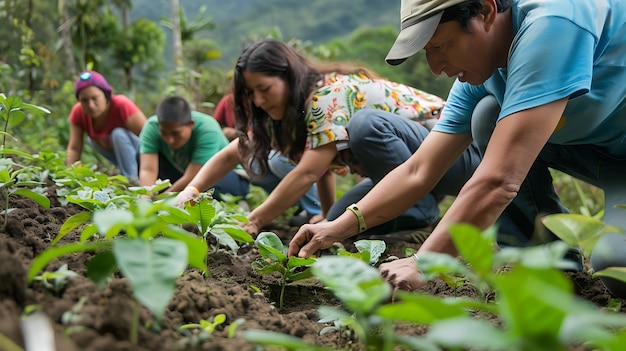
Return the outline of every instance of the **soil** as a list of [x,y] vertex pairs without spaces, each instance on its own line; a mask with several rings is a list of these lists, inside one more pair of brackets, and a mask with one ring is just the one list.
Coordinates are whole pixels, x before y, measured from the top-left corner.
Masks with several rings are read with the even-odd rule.
[[[50,190],[51,208],[45,209],[28,199],[11,197],[10,206],[17,209],[9,213],[5,229],[0,231],[0,333],[24,349],[20,321],[24,310],[35,308],[47,316],[54,330],[57,351],[95,350],[234,350],[238,351],[257,350],[255,346],[238,337],[228,338],[228,329],[218,325],[210,340],[205,342],[194,332],[183,333],[177,330],[182,325],[211,319],[222,312],[227,318],[224,325],[229,325],[239,318],[245,320],[236,330],[258,329],[285,333],[329,348],[358,349],[358,344],[334,332],[319,334],[326,325],[318,324],[317,308],[321,305],[339,306],[339,301],[318,283],[309,281],[292,283],[287,286],[284,308],[280,311],[277,304],[280,287],[278,276],[260,275],[252,270],[250,263],[260,256],[252,246],[243,246],[236,254],[219,250],[210,253],[208,257],[209,276],[203,276],[200,271],[189,270],[178,279],[176,291],[159,327],[145,307],[140,310],[139,342],[135,345],[128,340],[134,302],[127,279],[117,275],[100,291],[85,275],[85,264],[92,256],[86,253],[71,254],[54,261],[45,268],[52,272],[65,264],[79,275],[69,279],[65,287],[56,293],[38,281],[27,284],[26,273],[33,259],[47,248],[67,218],[82,210],[74,205],[61,206]],[[600,282],[582,272],[569,274],[574,283],[576,294],[600,307],[608,307],[612,297]],[[422,290],[433,294],[444,295],[461,294],[474,297],[475,292],[469,287],[453,291],[443,282],[434,281],[427,284]],[[396,240],[388,242],[386,255],[404,256],[405,248],[418,248],[420,243]],[[270,228],[287,242],[297,229],[277,222]],[[426,328],[411,325],[397,326],[396,332],[411,335],[423,335]],[[77,242],[79,231],[75,230],[64,238],[61,243]],[[69,319],[67,312],[74,308],[74,318]],[[259,287],[261,294],[252,288]],[[85,305],[78,305],[82,298]]]

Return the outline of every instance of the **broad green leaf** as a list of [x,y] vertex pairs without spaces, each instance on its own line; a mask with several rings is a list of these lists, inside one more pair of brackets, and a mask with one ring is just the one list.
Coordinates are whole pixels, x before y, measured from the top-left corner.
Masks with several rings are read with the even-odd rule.
[[287,268],[292,269],[298,267],[304,267],[309,266],[316,262],[316,258],[302,258],[294,256],[293,256],[288,259],[287,264]]
[[31,160],[35,158],[30,154],[26,153],[25,152],[13,149],[0,149],[0,154],[6,155],[7,154],[16,155],[26,159]]
[[219,245],[226,246],[232,251],[236,253],[239,248],[239,246],[237,243],[229,234],[224,231],[220,229],[217,229],[211,228],[208,233],[217,239]]
[[34,259],[28,272],[28,279],[30,283],[40,271],[51,261],[66,254],[78,252],[85,252],[94,251],[101,248],[107,248],[111,246],[111,243],[107,241],[100,241],[96,242],[69,244],[68,245],[51,247],[46,250]]
[[229,234],[235,241],[246,243],[251,243],[255,241],[249,233],[239,226],[230,224],[217,224],[212,227],[214,229],[220,229]]
[[598,271],[593,274],[594,277],[608,277],[616,279],[626,283],[626,268],[624,267],[610,267],[605,269]]
[[25,110],[35,112],[42,112],[48,114],[52,113],[47,109],[43,107],[27,103],[22,103],[22,104],[20,107]]
[[133,289],[134,294],[138,301],[148,308],[156,318],[160,320],[174,293],[176,286],[176,280],[184,270],[188,263],[187,246],[182,242],[166,238],[159,238],[149,241],[138,239],[121,238],[114,241],[113,246],[113,252],[121,272],[129,281]]
[[474,308],[489,309],[486,305],[476,300],[467,300],[437,297],[435,296],[410,293],[405,293],[398,291],[398,296],[402,301],[392,304],[387,304],[378,309],[376,314],[391,320],[428,324],[432,324],[443,319],[465,316],[469,315],[468,308]]
[[576,269],[577,265],[573,261],[567,260],[563,258],[570,248],[569,244],[559,240],[551,242],[545,244],[527,247],[506,247],[497,252],[494,259],[495,265],[499,266],[507,264],[518,263],[528,268],[541,269],[557,268],[560,269]]
[[544,217],[542,220],[543,224],[558,237],[570,245],[576,247],[580,247],[584,256],[589,257],[598,239],[603,235],[610,232],[620,233],[624,233],[624,230],[613,226],[608,226],[598,219],[576,214],[553,214]]
[[260,254],[265,258],[268,258],[274,261],[281,262],[286,262],[287,260],[286,249],[280,238],[274,233],[270,232],[261,232],[257,237],[254,242],[258,249]]
[[341,256],[325,256],[318,259],[312,266],[313,274],[345,304],[348,308],[357,313],[364,314],[369,314],[373,309],[378,307],[382,301],[387,300],[391,295],[392,289],[390,285],[383,280],[377,269],[360,260]]
[[164,236],[176,240],[184,242],[187,245],[189,265],[193,267],[202,270],[205,274],[209,271],[206,265],[206,260],[208,249],[207,242],[188,232],[174,225],[167,225],[162,230]]
[[483,277],[491,275],[495,246],[495,226],[488,229],[483,233],[475,227],[468,224],[456,224],[449,228],[450,234],[459,253],[466,262],[470,264],[474,272]]
[[487,321],[473,317],[460,317],[440,321],[434,324],[426,335],[426,339],[442,346],[446,349],[468,349],[486,351],[495,350],[527,350],[515,347],[516,338],[508,335]]
[[563,320],[572,308],[574,299],[572,283],[562,272],[555,269],[532,269],[517,265],[512,271],[495,277],[495,288],[498,298],[500,315],[511,334],[533,342],[540,339],[549,344],[556,339]]
[[[620,338],[614,333],[615,329],[622,328],[626,333],[626,315],[622,313],[617,313],[598,309],[594,306],[583,302],[579,302],[580,308],[572,309],[571,313],[567,315],[565,320],[559,333],[559,340],[565,344],[571,344],[585,343],[588,345],[604,345]],[[621,350],[624,344],[620,344],[620,348],[600,348],[603,350]]]
[[93,217],[93,222],[98,229],[98,232],[105,237],[110,237],[120,232],[121,228],[129,225],[133,223],[134,217],[131,211],[120,209],[108,209],[106,210],[99,210],[94,212]]
[[114,274],[117,269],[116,261],[112,251],[108,250],[100,253],[87,262],[87,277],[95,283],[99,289],[103,288],[110,277]]
[[82,224],[91,219],[93,213],[89,212],[81,212],[70,217],[64,222],[59,231],[59,233],[51,243],[51,245],[54,245],[66,235],[73,230]]
[[93,223],[91,223],[84,227],[82,232],[81,233],[80,242],[85,242],[91,238],[98,233],[97,226]]
[[25,114],[23,111],[19,110],[14,110],[9,113],[9,124],[12,126],[16,126],[23,122],[25,118]]
[[50,200],[45,196],[29,189],[23,188],[19,188],[21,189],[16,189],[13,193],[17,195],[23,196],[31,199],[35,201],[36,203],[45,208],[48,209],[50,208]]
[[384,241],[380,240],[359,240],[354,243],[358,251],[361,252],[367,251],[370,255],[369,259],[369,263],[373,265],[377,263],[380,258],[380,256],[384,253],[386,249],[386,245]]

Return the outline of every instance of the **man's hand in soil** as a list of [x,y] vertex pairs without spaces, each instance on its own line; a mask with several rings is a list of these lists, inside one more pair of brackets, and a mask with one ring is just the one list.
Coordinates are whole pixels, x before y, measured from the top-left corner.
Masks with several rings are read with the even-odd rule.
[[307,258],[316,254],[317,252],[330,247],[336,242],[340,242],[347,239],[338,235],[334,234],[334,230],[333,222],[324,222],[314,224],[306,224],[301,227],[290,242],[288,252],[288,257],[297,256],[303,258]]
[[417,267],[416,260],[413,256],[407,258],[395,260],[391,262],[381,264],[379,269],[382,276],[391,284],[396,288],[409,291],[417,289],[426,283],[421,278],[421,273]]

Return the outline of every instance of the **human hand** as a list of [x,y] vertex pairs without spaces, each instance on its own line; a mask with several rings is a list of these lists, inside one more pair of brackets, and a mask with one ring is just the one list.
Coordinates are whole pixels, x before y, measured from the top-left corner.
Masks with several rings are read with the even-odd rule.
[[296,256],[303,258],[309,257],[315,254],[319,251],[331,247],[336,242],[342,242],[345,238],[338,234],[334,233],[332,222],[322,222],[317,224],[306,224],[301,227],[300,228],[292,239],[289,245],[288,254],[289,257]]
[[245,224],[242,226],[244,230],[254,238],[258,235],[260,227],[254,222],[250,221],[249,222]]
[[175,202],[177,207],[184,208],[186,203],[193,200],[197,197],[198,193],[196,189],[191,187],[187,187],[180,192],[179,192],[177,196],[176,195],[176,200]]
[[421,278],[421,273],[417,267],[417,260],[415,256],[411,256],[407,258],[395,260],[391,262],[381,264],[379,268],[381,275],[391,284],[396,288],[403,290],[411,291],[417,289],[426,283]]
[[313,224],[321,222],[325,220],[325,216],[321,214],[317,214],[313,216],[312,216],[309,221],[308,223],[311,224]]

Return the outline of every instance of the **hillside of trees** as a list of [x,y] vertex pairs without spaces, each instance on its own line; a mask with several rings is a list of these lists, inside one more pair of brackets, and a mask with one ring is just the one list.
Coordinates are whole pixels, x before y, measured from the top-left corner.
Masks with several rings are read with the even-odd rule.
[[[255,39],[270,36],[287,41],[314,61],[345,61],[367,67],[382,76],[445,97],[451,83],[450,78],[433,76],[423,57],[419,54],[397,67],[385,65],[384,58],[398,33],[400,1],[356,0],[340,2],[328,0],[310,1],[274,0],[7,0],[0,3],[0,92],[49,109],[53,112],[45,120],[30,115],[13,133],[20,143],[56,150],[64,150],[68,132],[67,116],[75,100],[73,82],[78,73],[86,68],[102,72],[117,92],[131,96],[147,115],[152,115],[159,100],[170,93],[187,97],[196,109],[211,113],[212,107],[226,91],[233,64],[244,45]],[[174,22],[174,8],[180,13]]]

